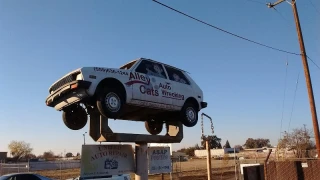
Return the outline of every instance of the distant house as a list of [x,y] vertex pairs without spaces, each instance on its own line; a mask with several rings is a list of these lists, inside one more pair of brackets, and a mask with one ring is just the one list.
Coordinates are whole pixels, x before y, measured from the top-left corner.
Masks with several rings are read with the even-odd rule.
[[7,152],[0,152],[0,162],[6,162],[7,158]]

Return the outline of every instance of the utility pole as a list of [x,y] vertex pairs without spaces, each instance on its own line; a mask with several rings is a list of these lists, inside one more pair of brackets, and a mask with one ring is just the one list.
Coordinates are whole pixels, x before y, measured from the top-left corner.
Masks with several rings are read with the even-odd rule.
[[[305,48],[304,43],[302,32],[300,25],[299,17],[296,5],[296,0],[291,0],[291,4],[293,11],[296,27],[300,48],[303,66],[305,75],[308,93],[311,112],[313,125],[314,132],[317,151],[318,157],[320,160],[320,147],[319,128],[317,116],[315,103],[314,98],[313,91],[310,74],[308,64],[306,52]],[[272,4],[273,3],[269,3],[266,5],[270,8],[272,8],[277,5],[285,1],[289,2],[285,0],[278,0],[278,1]]]

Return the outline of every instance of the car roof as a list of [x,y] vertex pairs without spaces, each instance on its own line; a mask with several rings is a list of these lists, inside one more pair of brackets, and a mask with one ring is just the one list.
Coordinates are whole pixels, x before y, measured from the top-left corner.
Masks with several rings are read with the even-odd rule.
[[13,173],[2,175],[5,176],[10,176],[17,175],[26,174],[30,174],[37,175],[37,174],[30,172],[22,172],[20,173]]
[[141,58],[143,57],[136,59],[129,62],[121,66],[122,67],[135,61],[142,60],[147,60],[153,62],[162,64],[169,67],[183,72],[187,73],[191,74],[190,73],[186,71],[176,67],[169,65],[165,63],[161,62],[151,59],[147,58]]

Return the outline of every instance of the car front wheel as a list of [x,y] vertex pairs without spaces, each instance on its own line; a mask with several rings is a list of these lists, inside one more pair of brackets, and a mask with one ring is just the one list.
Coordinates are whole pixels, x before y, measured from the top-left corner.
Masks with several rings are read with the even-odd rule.
[[102,115],[107,118],[117,119],[117,118],[121,113],[123,105],[123,101],[124,102],[122,94],[116,89],[107,88],[102,91],[102,92],[98,94],[97,101],[97,107],[99,111],[101,114]]
[[187,127],[192,127],[196,125],[198,121],[198,113],[195,107],[192,103],[186,103],[183,107],[180,114],[181,118],[181,122]]

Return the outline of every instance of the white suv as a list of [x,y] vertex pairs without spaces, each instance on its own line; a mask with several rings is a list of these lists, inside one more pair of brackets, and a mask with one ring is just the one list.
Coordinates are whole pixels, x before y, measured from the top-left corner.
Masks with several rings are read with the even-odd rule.
[[54,107],[56,110],[63,111],[63,120],[66,126],[73,130],[78,130],[84,127],[87,122],[87,115],[92,113],[96,108],[102,116],[113,119],[118,119],[138,121],[145,121],[145,125],[148,132],[153,135],[158,134],[162,131],[163,123],[167,121],[181,121],[186,127],[192,127],[196,125],[198,121],[198,112],[203,108],[207,108],[207,103],[203,101],[203,93],[201,89],[185,71],[150,59],[140,58],[127,63],[118,69],[113,68],[95,67],[84,67],[73,71],[67,74],[50,86],[49,91],[50,95],[46,99],[47,106]]

